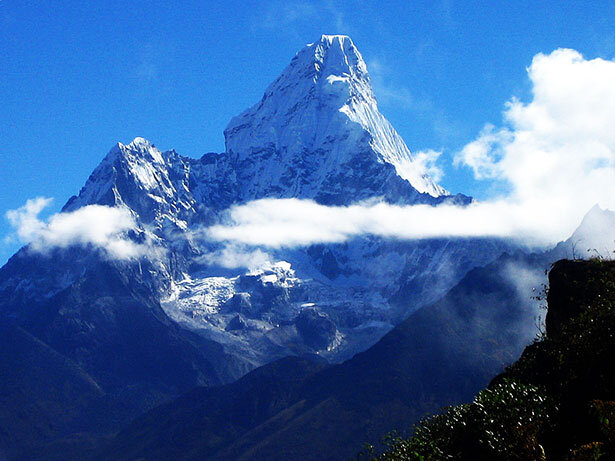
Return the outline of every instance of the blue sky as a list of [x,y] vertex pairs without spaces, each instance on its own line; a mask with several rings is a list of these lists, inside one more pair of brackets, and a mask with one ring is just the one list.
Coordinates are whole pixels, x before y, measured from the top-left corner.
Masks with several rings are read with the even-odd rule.
[[[549,53],[560,47],[575,48],[587,58],[615,59],[614,1],[575,2],[571,1],[396,1],[384,2],[355,0],[335,1],[143,1],[0,1],[0,214],[23,205],[27,199],[39,196],[56,198],[49,212],[57,211],[81,186],[115,141],[128,142],[138,135],[149,139],[162,149],[174,148],[184,155],[198,157],[204,153],[224,150],[223,129],[232,117],[259,100],[266,86],[282,71],[297,50],[325,33],[350,35],[366,59],[381,109],[413,150],[434,149],[445,151],[439,162],[446,173],[441,183],[451,191],[485,198],[491,189],[489,182],[476,182],[469,169],[452,167],[452,156],[476,137],[486,123],[501,124],[505,103],[514,96],[526,101],[531,89],[526,71],[536,53]],[[3,238],[11,232],[5,217],[0,218],[0,263],[4,262],[19,246]]]

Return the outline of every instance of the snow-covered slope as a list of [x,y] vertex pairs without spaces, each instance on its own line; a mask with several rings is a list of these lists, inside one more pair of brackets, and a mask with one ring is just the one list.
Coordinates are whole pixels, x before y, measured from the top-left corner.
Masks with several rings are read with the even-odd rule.
[[[473,267],[486,264],[510,246],[496,240],[438,240],[403,242],[364,237],[340,244],[271,251],[267,263],[250,269],[222,267],[215,255],[221,250],[219,243],[208,241],[198,229],[221,221],[230,206],[265,197],[312,199],[323,204],[347,204],[366,199],[408,204],[470,203],[464,195],[450,195],[420,169],[404,142],[378,110],[365,63],[351,40],[344,36],[326,36],[301,50],[259,103],[232,120],[225,131],[227,152],[192,159],[171,151],[162,152],[142,137],[113,147],[87,181],[82,190],[65,205],[64,212],[92,204],[126,207],[138,224],[128,237],[140,242],[149,242],[160,250],[139,260],[109,262],[138,298],[146,298],[151,305],[160,304],[169,321],[217,345],[236,360],[218,376],[237,376],[254,367],[288,354],[318,353],[333,360],[342,360],[371,345],[398,322],[422,305],[435,301]],[[83,282],[84,274],[95,277],[101,256],[91,248],[73,248],[47,257],[23,250],[0,272],[0,309],[25,324],[36,323],[43,332],[39,307],[58,294]],[[104,317],[102,327],[83,322],[80,328],[66,333],[77,351],[89,348],[92,331],[113,332],[115,319]]]
[[[232,120],[225,131],[227,152],[236,154],[240,161],[257,158],[260,164],[265,158],[267,174],[249,185],[248,195],[254,194],[259,187],[280,185],[287,193],[311,197],[318,195],[318,188],[327,183],[332,172],[340,173],[360,167],[359,171],[353,171],[362,181],[362,188],[377,185],[366,173],[364,164],[375,162],[383,164],[380,169],[391,175],[376,179],[395,182],[398,176],[407,180],[415,190],[436,197],[448,194],[416,165],[407,146],[391,125],[380,113],[372,90],[366,65],[361,55],[349,37],[338,35],[323,35],[319,41],[309,45],[299,52],[277,80],[270,85],[260,102]],[[388,166],[392,166],[396,175],[392,174]]]

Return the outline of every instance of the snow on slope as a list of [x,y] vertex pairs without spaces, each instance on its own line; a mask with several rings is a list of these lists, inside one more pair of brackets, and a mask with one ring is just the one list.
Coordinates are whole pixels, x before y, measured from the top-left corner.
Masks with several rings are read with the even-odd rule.
[[353,167],[357,153],[371,160],[392,165],[399,176],[407,180],[418,191],[436,197],[449,194],[416,166],[408,147],[391,125],[378,110],[366,65],[361,55],[349,37],[340,35],[323,35],[320,40],[307,46],[297,54],[279,78],[270,85],[260,102],[232,120],[225,131],[227,153],[235,153],[242,159],[270,150],[280,153],[282,164],[299,165],[304,162],[306,152],[327,152],[316,166],[320,173],[311,178],[312,184],[323,183],[328,172]]

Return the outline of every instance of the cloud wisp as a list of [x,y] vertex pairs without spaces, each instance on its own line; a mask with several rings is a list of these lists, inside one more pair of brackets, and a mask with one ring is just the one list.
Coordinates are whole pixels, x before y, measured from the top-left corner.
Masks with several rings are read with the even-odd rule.
[[[507,103],[503,115],[503,126],[486,125],[476,139],[466,145],[455,157],[455,165],[471,168],[477,181],[489,181],[505,185],[507,194],[465,207],[442,205],[437,207],[419,206],[399,206],[382,203],[366,203],[343,207],[327,207],[308,200],[288,199],[283,200],[265,199],[230,208],[227,223],[211,227],[205,231],[208,238],[221,242],[258,247],[279,248],[324,243],[342,242],[361,235],[373,235],[390,238],[411,239],[446,237],[497,237],[512,238],[531,245],[553,244],[570,236],[588,210],[596,204],[609,209],[615,208],[615,62],[601,59],[588,60],[575,50],[559,49],[547,55],[536,55],[527,71],[532,87],[532,100],[526,103],[514,98]],[[438,151],[423,151],[417,159],[423,171],[439,176],[441,172],[436,165]]]
[[203,253],[196,261],[202,264],[217,266],[227,269],[232,269],[240,267],[246,268],[250,271],[267,266],[273,263],[274,259],[271,255],[259,248],[253,248],[249,246],[235,243],[226,244],[219,249]]
[[549,240],[549,232],[555,229],[541,227],[540,215],[535,217],[536,226],[527,225],[527,212],[523,207],[501,201],[496,202],[474,203],[466,207],[443,205],[436,207],[425,205],[401,206],[384,203],[360,204],[348,206],[324,206],[312,200],[290,199],[263,199],[230,208],[227,223],[209,227],[204,231],[207,238],[218,242],[230,242],[257,247],[288,248],[321,243],[340,243],[362,235],[369,235],[408,240],[449,237],[497,237],[512,238],[536,244],[545,243]]
[[39,215],[51,202],[50,198],[39,197],[27,201],[25,205],[17,209],[8,211],[6,215],[20,241],[29,245],[30,250],[43,253],[55,248],[66,248],[73,245],[90,246],[104,250],[108,258],[121,260],[141,257],[150,253],[152,249],[150,245],[137,243],[129,239],[125,234],[137,228],[136,221],[128,209],[98,205],[90,205],[71,212],[54,214],[46,221],[40,220]]

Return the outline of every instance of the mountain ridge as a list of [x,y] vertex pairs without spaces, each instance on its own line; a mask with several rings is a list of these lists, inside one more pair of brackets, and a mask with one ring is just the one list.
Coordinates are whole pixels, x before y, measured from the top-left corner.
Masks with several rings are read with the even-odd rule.
[[[434,195],[418,190],[397,171],[412,164],[411,152],[378,111],[360,53],[348,39],[324,38],[299,54],[324,60],[324,75],[315,82],[300,80],[296,111],[288,115],[288,130],[277,132],[285,142],[272,143],[259,135],[238,137],[227,130],[228,152],[191,159],[172,150],[162,152],[143,137],[115,145],[91,174],[79,194],[68,200],[62,211],[68,215],[92,205],[120,208],[134,220],[134,227],[121,234],[128,242],[153,249],[137,257],[115,259],[99,246],[84,244],[47,248],[42,252],[25,245],[0,270],[0,320],[14,324],[50,347],[92,376],[128,420],[196,385],[211,386],[233,382],[255,368],[288,356],[316,355],[330,362],[341,362],[366,349],[414,311],[439,299],[473,268],[489,263],[515,244],[495,239],[441,239],[401,241],[365,236],[341,243],[285,249],[267,249],[267,261],[254,268],[225,264],[226,243],[206,239],[202,230],[223,220],[229,207],[262,198],[296,198],[313,200],[323,205],[347,205],[365,199],[401,204],[469,204],[471,199],[460,194],[448,195],[419,175]],[[315,135],[309,122],[302,127],[302,112],[309,119],[323,111],[331,122]],[[269,133],[266,117],[249,109],[240,118]],[[106,430],[118,429],[118,413],[107,409],[113,416],[107,421]],[[265,100],[289,104],[284,95],[271,93]],[[284,129],[284,120],[272,123]],[[315,56],[320,45],[324,54]]]
[[[415,312],[367,350],[340,364],[331,365],[313,373],[306,374],[304,386],[284,389],[285,406],[269,413],[268,418],[247,427],[234,426],[228,411],[217,409],[217,422],[208,433],[213,439],[217,433],[215,427],[233,427],[237,430],[231,438],[222,438],[206,446],[188,434],[197,434],[203,423],[212,414],[206,402],[208,390],[198,388],[180,398],[174,403],[159,407],[130,424],[100,453],[101,459],[121,458],[123,448],[134,457],[141,456],[156,460],[160,442],[180,426],[185,436],[181,452],[174,451],[170,444],[164,447],[168,456],[189,459],[286,459],[291,456],[307,459],[347,459],[357,454],[365,442],[378,442],[388,431],[397,430],[399,435],[407,434],[422,416],[439,411],[442,406],[465,402],[520,356],[525,347],[540,334],[541,312],[536,294],[547,281],[545,273],[552,263],[569,254],[579,233],[588,234],[587,226],[598,212],[603,222],[611,222],[615,217],[614,211],[591,209],[571,237],[553,249],[542,253],[528,254],[518,252],[502,255],[492,263],[472,270],[440,300]],[[249,392],[256,401],[259,395],[250,383],[254,375],[249,374],[234,385],[236,390],[229,394],[228,408],[243,408],[232,397],[234,393]],[[296,370],[294,358],[270,365],[278,368],[286,365],[287,371]],[[554,311],[546,318],[547,326],[559,323]],[[199,409],[188,416],[182,407]],[[589,291],[578,283],[581,294]],[[258,369],[265,374],[270,364]],[[550,302],[554,304],[555,290]]]
[[[169,316],[188,328],[192,328],[246,356],[249,363],[262,363],[263,358],[251,357],[256,346],[266,351],[262,356],[276,358],[289,353],[287,345],[298,340],[312,344],[312,339],[300,337],[309,329],[282,326],[282,332],[261,335],[255,331],[300,319],[298,307],[277,314],[275,319],[264,324],[259,317],[233,317],[235,300],[236,290],[238,283],[247,278],[238,270],[224,281],[216,276],[230,271],[212,270],[211,256],[224,249],[224,244],[203,240],[195,230],[218,222],[230,206],[256,199],[294,197],[314,200],[324,204],[350,204],[363,199],[412,204],[469,203],[471,199],[460,194],[451,196],[426,177],[419,178],[432,193],[422,193],[398,173],[402,166],[407,170],[413,159],[407,146],[378,110],[364,60],[350,39],[344,36],[327,36],[299,51],[283,74],[269,86],[262,101],[232,120],[226,132],[227,152],[194,159],[179,155],[173,150],[161,152],[151,142],[139,137],[127,144],[117,143],[90,176],[78,196],[72,197],[62,210],[67,213],[92,204],[126,207],[138,223],[132,239],[149,243],[167,255],[151,258],[146,255],[141,263],[152,276],[142,278],[158,296]],[[347,316],[334,307],[353,297],[368,298],[364,286],[380,279],[388,258],[405,265],[402,276],[421,270],[425,275],[410,275],[415,281],[403,285],[415,287],[418,301],[434,288],[427,285],[439,266],[455,266],[446,270],[448,279],[424,302],[434,300],[473,266],[494,259],[507,245],[495,240],[483,239],[484,255],[462,241],[436,240],[431,242],[400,244],[362,237],[349,244],[271,252],[273,266],[260,271],[270,273],[278,262],[290,261],[291,269],[285,280],[296,279],[295,286],[283,286],[285,300],[293,292],[329,292],[335,299],[323,301],[331,307],[318,307],[320,315],[307,317],[324,327],[334,317]],[[365,324],[378,325],[363,339],[354,326],[337,325],[338,331],[331,330],[325,350],[331,350],[333,344],[350,344],[342,358],[368,346],[401,316],[385,312],[391,288],[384,288],[384,301],[357,309],[369,314]],[[215,305],[201,309],[193,308],[214,285],[220,287],[209,298]],[[325,117],[331,122],[316,130],[308,121]],[[365,274],[365,258],[373,261],[376,276]],[[442,255],[442,263],[433,262],[419,270],[424,259]],[[342,85],[341,97],[331,97],[330,85]],[[272,132],[285,142],[260,142]],[[393,287],[390,270],[378,283]],[[304,301],[293,301],[298,306],[315,304],[303,294]],[[349,294],[346,282],[338,283],[345,277],[352,281]],[[251,297],[269,302],[269,294]],[[221,326],[219,319],[224,310],[229,311]],[[242,328],[226,329],[232,321]],[[294,108],[289,116],[285,107],[290,105]],[[292,85],[291,98],[284,92]],[[404,253],[414,254],[410,262]],[[259,346],[243,344],[246,340]]]

